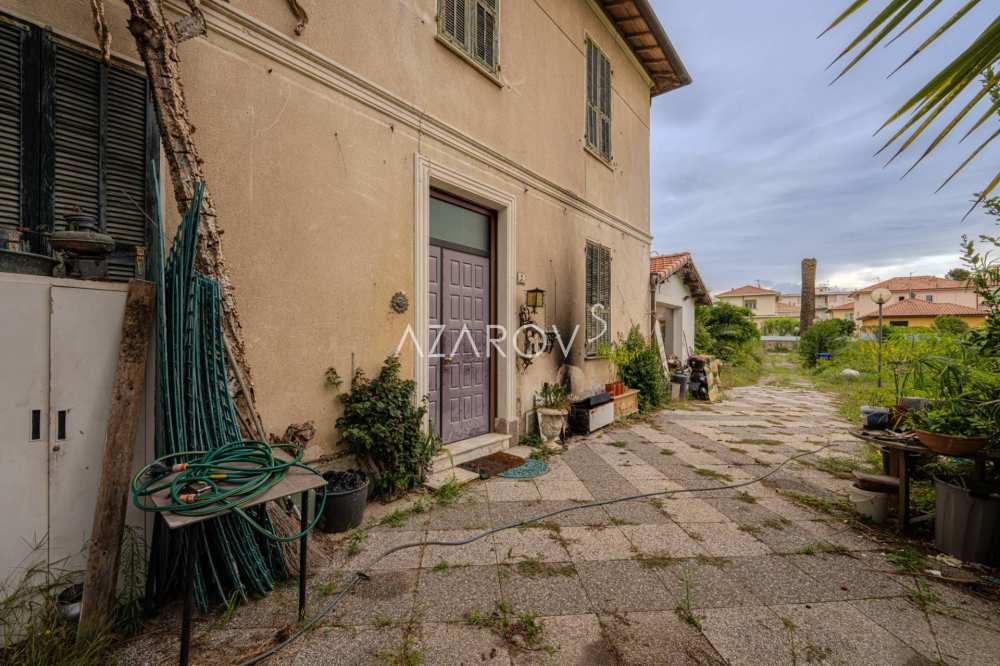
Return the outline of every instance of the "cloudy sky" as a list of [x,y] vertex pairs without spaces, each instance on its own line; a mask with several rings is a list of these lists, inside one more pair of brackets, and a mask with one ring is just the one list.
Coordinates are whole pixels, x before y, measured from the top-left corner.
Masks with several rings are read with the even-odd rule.
[[[883,141],[872,132],[949,58],[983,29],[996,12],[985,3],[965,17],[947,38],[887,81],[886,76],[928,34],[931,25],[885,49],[880,47],[835,85],[826,66],[862,26],[860,18],[820,39],[815,39],[848,0],[652,0],[655,9],[695,81],[692,85],[655,98],[652,115],[652,221],[655,252],[690,251],[712,292],[754,282],[789,289],[798,283],[800,259],[811,255],[818,259],[818,282],[852,288],[900,274],[941,274],[957,264],[961,234],[977,234],[992,227],[984,214],[976,213],[961,221],[973,193],[990,181],[1000,156],[999,145],[985,152],[943,191],[933,191],[971,149],[972,139],[961,145],[951,138],[904,180],[899,177],[919,154],[905,155],[885,169],[882,158],[871,157]],[[934,14],[939,24],[956,2],[946,2]]]

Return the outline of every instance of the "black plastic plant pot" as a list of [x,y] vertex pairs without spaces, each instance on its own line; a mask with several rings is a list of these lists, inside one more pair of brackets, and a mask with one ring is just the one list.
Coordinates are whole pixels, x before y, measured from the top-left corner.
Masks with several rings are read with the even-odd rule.
[[[316,526],[324,533],[340,533],[358,527],[362,522],[367,504],[370,481],[365,477],[363,483],[355,488],[347,490],[331,490],[329,485],[319,491],[325,493],[325,503],[322,517]],[[329,472],[322,475],[329,481],[337,472]]]

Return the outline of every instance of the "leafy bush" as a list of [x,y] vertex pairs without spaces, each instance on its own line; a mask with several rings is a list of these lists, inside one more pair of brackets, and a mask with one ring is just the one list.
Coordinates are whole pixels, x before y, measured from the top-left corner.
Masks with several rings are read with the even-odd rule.
[[665,404],[668,394],[667,380],[655,342],[645,340],[638,326],[634,326],[627,336],[614,345],[616,358],[619,359],[619,373],[622,381],[629,387],[639,390],[639,408],[644,412],[657,408]]
[[798,335],[799,323],[798,319],[791,317],[775,317],[764,321],[761,326],[761,334],[766,335],[792,336]]
[[567,393],[563,386],[557,383],[552,383],[544,382],[539,393],[544,408],[557,409],[567,409],[569,404]]
[[[700,353],[710,354],[737,365],[752,355],[754,346],[761,334],[752,319],[752,313],[749,309],[735,306],[727,303],[719,303],[711,306],[699,306],[696,311],[696,350]],[[699,324],[702,330],[700,337],[698,332]]]
[[969,325],[964,321],[953,315],[942,315],[935,318],[933,329],[941,333],[959,336],[964,334],[969,331]]
[[386,501],[395,498],[423,482],[439,444],[434,434],[423,431],[423,420],[427,411],[426,398],[418,403],[414,395],[416,386],[414,381],[400,379],[400,362],[396,356],[390,355],[374,378],[369,379],[361,369],[357,370],[352,378],[350,391],[339,395],[339,399],[344,406],[344,414],[335,422],[348,449],[373,475],[373,490],[376,496]]
[[831,319],[815,323],[801,336],[799,344],[799,353],[804,365],[808,367],[815,367],[817,363],[817,354],[822,353],[832,354],[845,346],[847,341],[847,336],[843,320]]

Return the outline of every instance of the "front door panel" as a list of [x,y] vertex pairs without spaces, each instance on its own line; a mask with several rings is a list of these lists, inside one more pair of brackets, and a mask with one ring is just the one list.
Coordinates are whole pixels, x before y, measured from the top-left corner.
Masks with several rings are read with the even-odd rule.
[[443,326],[440,392],[441,412],[441,438],[446,443],[468,438],[489,432],[490,378],[487,338],[490,315],[490,262],[489,258],[442,247],[440,286],[441,320]]

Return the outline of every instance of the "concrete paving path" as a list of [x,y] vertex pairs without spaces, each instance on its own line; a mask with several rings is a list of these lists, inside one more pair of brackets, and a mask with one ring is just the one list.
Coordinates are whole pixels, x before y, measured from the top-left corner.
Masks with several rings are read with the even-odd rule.
[[[726,402],[667,411],[585,438],[573,438],[567,451],[550,459],[551,472],[534,480],[473,482],[454,504],[407,516],[396,526],[371,527],[359,551],[351,556],[343,540],[335,550],[335,566],[312,576],[310,609],[319,609],[356,570],[396,543],[459,539],[487,528],[592,501],[663,490],[699,489],[695,492],[569,512],[526,528],[509,530],[457,549],[427,545],[397,554],[379,564],[369,581],[360,583],[334,614],[268,664],[337,664],[731,664],[752,666],[811,664],[1000,664],[1000,614],[992,604],[962,589],[898,573],[884,555],[894,547],[886,535],[862,531],[822,509],[841,499],[849,483],[814,467],[823,457],[856,456],[860,451],[827,395],[803,389],[760,386],[731,390]],[[294,618],[294,584],[225,618],[202,619],[196,632],[194,663],[221,664],[251,655],[273,641],[276,632]],[[175,615],[119,652],[120,663],[171,663],[176,657]],[[757,477],[794,454],[830,447],[785,467],[766,481],[735,490],[717,488]],[[532,620],[536,614],[541,634],[526,640]]]

